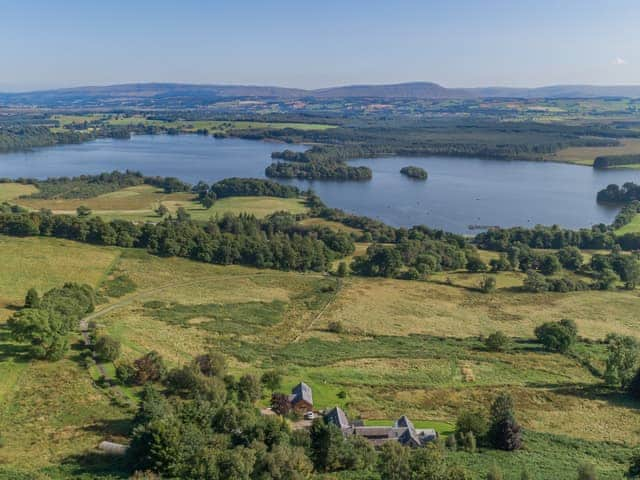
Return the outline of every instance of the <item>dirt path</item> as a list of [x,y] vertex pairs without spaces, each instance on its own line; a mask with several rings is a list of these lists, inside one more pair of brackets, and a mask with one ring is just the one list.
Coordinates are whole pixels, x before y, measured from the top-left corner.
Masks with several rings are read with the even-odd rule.
[[[255,278],[256,276],[265,277],[279,275],[279,273],[259,273],[261,274],[251,273],[253,274],[227,275],[213,274],[193,278],[187,281],[173,282],[144,290],[111,304],[84,317],[79,323],[79,328],[84,342],[89,348],[91,344],[89,334],[89,322],[93,321],[108,314],[109,313],[164,290],[177,287],[184,287],[198,284],[206,280],[213,279],[219,280],[230,279]],[[109,376],[103,364],[98,361],[94,353],[93,357],[96,362],[96,366],[99,372],[118,394],[126,398],[126,396],[116,384],[115,379]],[[332,300],[330,300],[304,331],[308,330],[324,311]],[[321,277],[321,274],[309,274],[307,275]],[[301,334],[294,340],[297,341]]]
[[316,315],[312,320],[294,339],[292,343],[297,343],[301,339],[302,335],[306,333],[312,329],[314,325],[323,315],[330,306],[334,303],[343,287],[343,283],[342,279],[338,278],[336,289],[333,295]]

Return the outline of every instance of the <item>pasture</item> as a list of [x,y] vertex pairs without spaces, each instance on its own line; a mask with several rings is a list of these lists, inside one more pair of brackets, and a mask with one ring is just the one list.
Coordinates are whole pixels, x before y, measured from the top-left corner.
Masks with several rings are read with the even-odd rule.
[[85,206],[91,209],[93,215],[101,217],[106,220],[123,219],[139,222],[157,222],[161,220],[156,211],[160,205],[164,205],[172,215],[181,207],[185,209],[193,219],[205,221],[217,215],[247,213],[262,218],[278,211],[288,211],[294,214],[300,214],[308,211],[303,199],[295,198],[260,197],[231,197],[220,199],[209,209],[204,208],[195,198],[193,194],[185,192],[166,194],[160,189],[147,185],[142,185],[128,188],[86,199],[42,199],[18,198],[35,191],[35,187],[10,184],[0,184],[0,200],[9,201],[29,209],[37,210],[47,208],[58,214],[75,214],[78,207]]
[[[640,154],[640,139],[632,138],[621,139],[621,145],[612,147],[572,147],[559,150],[554,154],[548,157],[549,160],[571,163],[582,165],[592,166],[595,158],[599,156],[614,155]],[[624,166],[626,169],[630,166]]]
[[[8,252],[8,268],[0,269],[0,285],[7,304],[19,306],[26,290],[33,285],[41,291],[69,280],[82,281],[97,286],[113,276],[127,276],[137,287],[99,306],[96,320],[106,332],[122,341],[122,358],[128,362],[149,351],[158,350],[170,367],[179,366],[210,347],[226,354],[231,374],[257,374],[274,369],[282,372],[285,392],[302,379],[312,387],[317,409],[341,405],[351,417],[360,416],[370,424],[385,424],[406,413],[419,427],[434,428],[446,436],[461,408],[486,408],[497,391],[508,390],[514,396],[518,418],[526,429],[527,449],[514,455],[495,452],[473,455],[460,452],[451,455],[477,472],[485,472],[491,461],[498,460],[513,477],[524,466],[535,470],[534,478],[544,478],[544,471],[574,472],[578,463],[588,457],[598,458],[603,478],[617,478],[632,446],[640,442],[640,413],[632,400],[603,386],[602,375],[607,347],[599,342],[609,331],[637,335],[638,324],[634,314],[639,293],[622,291],[557,294],[527,294],[517,291],[522,275],[510,272],[497,274],[498,288],[493,294],[482,294],[474,288],[482,275],[465,273],[439,274],[424,282],[348,277],[343,280],[328,276],[205,264],[178,258],[157,258],[140,250],[96,247],[48,238],[0,238],[1,251]],[[98,461],[93,471],[79,463],[82,455],[93,452],[99,439],[122,439],[131,413],[111,403],[108,391],[93,385],[98,373],[78,366],[76,349],[58,363],[27,361],[24,347],[9,340],[6,329],[0,328],[0,427],[6,446],[0,450],[0,478],[31,471],[59,479],[73,471],[90,471],[98,477],[113,472]],[[532,339],[533,327],[546,320],[574,319],[583,338],[571,356],[545,352]],[[479,337],[500,329],[513,338],[505,352],[488,352]],[[332,321],[342,324],[342,334],[330,330]],[[267,405],[269,392],[265,391],[260,405]],[[133,400],[135,391],[124,391]]]

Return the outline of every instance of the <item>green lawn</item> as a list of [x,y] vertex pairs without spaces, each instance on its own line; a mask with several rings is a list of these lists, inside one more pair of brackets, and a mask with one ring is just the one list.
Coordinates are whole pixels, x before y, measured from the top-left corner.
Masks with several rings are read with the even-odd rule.
[[627,233],[636,233],[640,232],[640,215],[635,215],[631,222],[616,230],[615,233],[617,235],[623,235]]

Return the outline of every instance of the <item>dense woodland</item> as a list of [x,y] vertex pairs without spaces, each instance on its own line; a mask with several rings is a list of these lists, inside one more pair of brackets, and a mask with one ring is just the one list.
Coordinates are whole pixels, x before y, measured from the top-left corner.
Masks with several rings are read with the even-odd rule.
[[565,147],[578,146],[609,146],[618,144],[617,138],[640,136],[638,131],[628,128],[616,128],[612,126],[600,125],[573,126],[558,124],[543,124],[531,122],[498,122],[483,120],[455,120],[433,119],[427,121],[410,121],[395,119],[377,121],[372,124],[355,122],[347,126],[328,130],[298,132],[294,137],[284,132],[271,132],[277,137],[290,141],[319,144],[324,147],[304,153],[312,153],[314,160],[342,161],[355,158],[390,155],[434,155],[475,156],[519,160],[543,160],[544,156]]
[[603,203],[622,204],[640,200],[640,186],[632,182],[627,182],[620,186],[613,184],[608,185],[605,189],[601,190],[597,193],[597,201]]
[[138,225],[128,221],[118,220],[107,222],[98,217],[88,218],[66,215],[52,215],[48,212],[0,213],[0,233],[19,236],[50,236],[103,245],[144,248],[151,253],[163,256],[178,256],[211,263],[252,265],[261,268],[273,268],[285,270],[327,270],[329,262],[336,258],[352,253],[354,248],[353,242],[347,234],[334,232],[328,229],[307,229],[297,227],[295,216],[285,213],[275,214],[262,221],[248,215],[226,215],[203,224],[191,221],[185,211],[179,210],[176,218],[168,218],[157,224]]
[[636,164],[640,163],[640,155],[632,154],[627,155],[618,155],[600,156],[596,157],[593,164],[593,168],[598,169],[604,169],[618,166],[622,166],[627,165]]
[[414,166],[407,166],[401,168],[400,173],[408,177],[420,180],[425,180],[429,177],[427,171],[420,167]]
[[75,177],[55,177],[44,180],[21,178],[14,180],[3,178],[0,182],[14,182],[33,185],[38,188],[38,192],[31,194],[28,198],[49,199],[60,198],[65,199],[90,198],[129,187],[146,184],[161,188],[166,193],[191,191],[191,186],[174,177],[147,177],[138,172],[128,171],[122,172],[115,171],[108,173],[103,173],[96,175],[83,175]]

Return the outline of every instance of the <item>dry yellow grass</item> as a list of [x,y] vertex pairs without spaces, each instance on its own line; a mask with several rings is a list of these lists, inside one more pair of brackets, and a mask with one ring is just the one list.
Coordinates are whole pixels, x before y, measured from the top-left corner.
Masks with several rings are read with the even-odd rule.
[[640,154],[640,139],[629,138],[621,140],[622,145],[614,147],[572,147],[560,150],[553,155],[547,158],[550,160],[591,166],[596,157],[607,155],[615,155]]
[[[92,385],[89,375],[72,360],[65,359],[58,362],[33,362],[21,371],[21,377],[11,394],[3,402],[0,409],[0,428],[4,444],[0,451],[0,464],[11,464],[23,471],[30,471],[53,465],[58,465],[70,455],[94,450],[100,441],[109,438],[122,441],[124,432],[108,427],[110,423],[125,420],[130,414],[114,407],[106,396]],[[44,476],[28,477],[20,478],[49,478]]]
[[35,209],[47,208],[59,213],[74,213],[77,208],[82,205],[91,208],[94,212],[123,211],[142,211],[151,213],[162,202],[189,202],[194,196],[190,193],[180,193],[166,194],[161,190],[148,185],[140,185],[86,199],[20,199],[17,203],[23,206]]
[[[154,212],[161,204],[168,208],[169,212],[173,214],[180,207],[185,208],[194,220],[206,220],[217,215],[247,213],[262,218],[277,211],[285,210],[295,214],[305,213],[307,209],[302,199],[294,198],[254,197],[233,197],[220,199],[211,208],[206,209],[196,201],[193,194],[185,192],[167,194],[157,188],[146,185],[140,185],[105,194],[90,199],[19,199],[14,201],[24,207],[34,209],[46,208],[60,214],[75,214],[78,206],[85,206],[91,209],[94,215],[100,216],[106,220],[115,219],[123,219],[137,221],[159,222],[161,218]],[[2,195],[1,184],[0,195]]]
[[511,336],[531,337],[534,328],[542,322],[570,318],[577,322],[581,335],[589,338],[600,339],[611,332],[637,336],[640,329],[640,320],[635,313],[639,297],[638,292],[618,291],[602,292],[594,291],[559,294],[534,294],[514,292],[502,287],[520,284],[519,274],[498,275],[498,292],[491,294],[484,294],[459,286],[462,282],[456,278],[464,278],[469,285],[477,285],[481,275],[451,274],[453,285],[430,282],[412,282],[383,279],[368,279],[352,277],[346,281],[340,295],[316,326],[325,330],[329,321],[340,321],[349,329],[360,330],[370,334],[403,335],[414,333],[454,337],[474,336],[500,330]]
[[338,222],[331,221],[316,217],[303,219],[299,222],[301,225],[308,226],[321,226],[330,228],[336,231],[342,231],[348,233],[362,233],[362,231],[358,229],[348,226]]
[[[634,446],[640,442],[640,412],[632,405],[621,402],[614,396],[601,395],[577,388],[567,387],[563,389],[553,390],[542,388],[512,387],[508,389],[514,398],[518,419],[524,427],[538,431],[571,436],[590,440],[619,442]],[[454,418],[462,408],[475,408],[479,405],[488,405],[499,389],[489,387],[483,388],[462,388],[431,388],[420,390],[389,391],[384,394],[385,400],[394,407],[393,413],[403,411],[411,418]]]
[[32,185],[26,185],[15,183],[0,183],[0,202],[4,202],[12,200],[24,195],[30,195],[38,191],[36,187]]
[[28,238],[20,238],[0,236],[0,256],[2,263],[0,270],[0,320],[3,316],[2,307],[14,304],[21,304],[28,289],[34,287],[41,292],[70,281],[90,284],[95,287],[102,279],[108,269],[121,252],[115,248],[100,247],[59,239],[34,237]]

